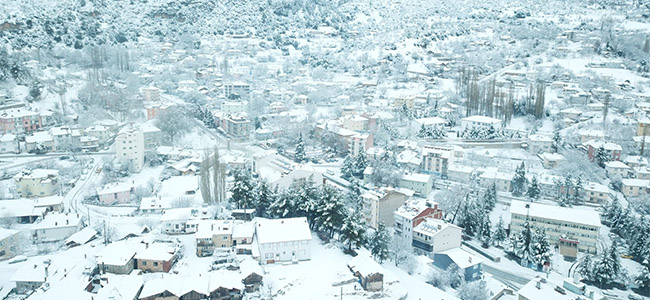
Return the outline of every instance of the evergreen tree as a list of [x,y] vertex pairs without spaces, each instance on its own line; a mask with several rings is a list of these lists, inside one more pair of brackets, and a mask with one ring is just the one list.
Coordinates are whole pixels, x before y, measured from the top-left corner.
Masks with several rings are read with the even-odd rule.
[[576,272],[578,272],[584,280],[591,281],[593,281],[593,273],[594,263],[592,260],[592,256],[589,254],[585,254],[585,255],[576,267]]
[[300,133],[296,146],[295,151],[295,158],[298,163],[301,163],[306,161],[305,145],[304,142],[302,133]]
[[491,239],[491,224],[489,216],[487,213],[482,216],[478,234],[479,234],[479,239],[482,243],[483,246],[487,248],[489,246]]
[[377,229],[370,236],[368,240],[368,247],[375,258],[377,260],[381,263],[388,258],[389,254],[390,234],[383,222],[380,222]]
[[269,217],[269,209],[275,199],[275,195],[271,188],[266,180],[260,180],[256,187],[254,195],[255,199],[254,198],[255,206],[255,215],[259,217]]
[[506,229],[505,229],[503,221],[501,215],[497,224],[493,234],[492,235],[492,239],[493,243],[497,246],[501,246],[502,243],[508,238]]
[[346,206],[355,208],[357,210],[361,210],[362,208],[361,188],[359,184],[359,181],[354,178],[350,181],[350,183],[345,198]]
[[367,165],[366,157],[366,153],[362,150],[361,149],[355,159],[354,165],[354,169],[353,174],[358,177],[360,178],[362,176],[365,169]]
[[527,195],[531,202],[533,202],[539,200],[540,196],[540,188],[536,177],[535,175],[532,179],[527,191]]
[[314,220],[317,214],[317,202],[319,199],[319,192],[317,188],[313,179],[313,174],[308,179],[301,182],[295,189],[298,193],[297,197],[295,200],[295,204],[300,216],[303,216],[307,218],[311,228],[315,228],[315,224]]
[[605,206],[603,210],[603,223],[612,227],[612,224],[617,223],[619,219],[623,212],[623,208],[622,207],[617,199],[614,199]]
[[275,201],[271,205],[269,209],[271,216],[278,218],[282,218],[293,217],[296,210],[297,210],[294,199],[298,198],[298,194],[296,190],[291,186],[289,188],[283,191],[277,195]]
[[353,176],[355,169],[355,162],[353,157],[349,154],[345,157],[343,164],[341,168],[341,177],[347,180],[350,180]]
[[365,220],[358,210],[355,210],[347,215],[343,221],[339,234],[340,240],[348,245],[347,251],[351,252],[352,248],[358,248],[363,245],[365,238],[366,227],[367,227]]
[[624,270],[620,262],[616,241],[614,240],[610,248],[597,263],[595,263],[593,271],[594,281],[598,283],[601,288],[603,284],[611,284],[617,282],[622,278],[624,274]]
[[259,118],[260,117],[255,117],[254,120],[254,127],[257,131],[257,129],[261,129],[262,128],[262,124]]
[[430,129],[429,131],[428,128],[423,125],[422,124],[417,134],[417,137],[423,138],[430,137],[431,135]]
[[345,216],[345,207],[341,198],[339,191],[335,188],[329,185],[323,185],[320,194],[315,222],[320,230],[328,233],[329,237],[332,238],[337,229],[340,228]]
[[634,283],[638,286],[640,290],[644,291],[647,295],[650,290],[650,270],[646,260],[646,263],[642,265],[640,274],[635,278]]
[[513,254],[521,259],[529,262],[533,262],[531,251],[531,245],[533,241],[533,236],[534,234],[529,223],[527,221],[524,225],[524,230],[523,230],[512,238],[512,249]]
[[493,210],[496,204],[497,200],[497,194],[496,185],[494,182],[486,191],[484,195],[484,204],[488,212]]
[[604,147],[602,146],[600,146],[597,150],[595,154],[594,159],[601,168],[605,168],[605,164],[609,161],[609,157]]
[[512,183],[512,194],[516,196],[521,196],[525,193],[527,180],[525,176],[526,174],[524,162],[522,162],[520,166],[515,170],[515,174]]
[[464,275],[462,271],[457,264],[453,263],[452,263],[447,267],[446,272],[448,275],[448,281],[451,287],[455,289],[462,285],[465,281],[465,279]]
[[562,141],[559,131],[556,130],[554,133],[552,140],[553,140],[551,147],[552,152],[555,153],[559,152],[560,147],[561,149]]
[[470,236],[473,236],[479,232],[481,224],[482,217],[485,213],[483,206],[474,201],[468,200],[463,203],[459,212],[458,225],[463,228],[465,233]]
[[573,188],[574,192],[573,193],[572,202],[575,204],[582,204],[584,201],[584,188],[581,176],[578,176],[575,181]]
[[551,246],[548,240],[548,236],[546,234],[544,229],[537,228],[534,233],[530,251],[533,262],[539,266],[547,262],[549,262],[552,255],[552,251]]
[[234,178],[234,183],[231,189],[231,200],[234,205],[238,208],[243,209],[251,208],[254,198],[253,193],[254,187],[251,176],[250,172],[246,169],[236,169],[233,176]]

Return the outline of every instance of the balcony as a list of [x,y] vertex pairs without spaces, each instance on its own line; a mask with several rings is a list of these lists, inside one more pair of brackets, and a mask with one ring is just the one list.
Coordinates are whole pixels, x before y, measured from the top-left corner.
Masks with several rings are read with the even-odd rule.
[[433,246],[429,244],[417,240],[413,240],[412,242],[412,246],[418,249],[428,252],[432,252],[433,250]]

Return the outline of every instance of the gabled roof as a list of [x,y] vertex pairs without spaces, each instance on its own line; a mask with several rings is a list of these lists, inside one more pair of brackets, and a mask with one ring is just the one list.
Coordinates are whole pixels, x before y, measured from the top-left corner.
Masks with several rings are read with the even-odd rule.
[[259,218],[255,226],[257,240],[259,244],[295,241],[307,241],[312,239],[311,233],[306,217],[301,217],[297,218],[269,219]]

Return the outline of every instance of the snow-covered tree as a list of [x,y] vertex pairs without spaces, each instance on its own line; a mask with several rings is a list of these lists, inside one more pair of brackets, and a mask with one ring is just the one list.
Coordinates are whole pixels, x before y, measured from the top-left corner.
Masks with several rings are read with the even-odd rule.
[[650,290],[650,270],[646,260],[646,264],[642,265],[640,274],[635,278],[634,283],[638,286],[640,290],[644,291],[647,295]]
[[531,181],[527,191],[527,196],[530,200],[532,202],[539,200],[540,196],[540,188],[536,176],[534,176]]
[[512,251],[514,255],[518,257],[524,261],[532,262],[531,244],[533,243],[534,233],[529,223],[526,222],[522,231],[515,235],[511,239]]
[[335,188],[329,185],[323,185],[320,195],[315,222],[320,230],[328,234],[331,239],[334,235],[334,234],[340,227],[345,217],[345,207],[341,198],[340,192]]
[[496,204],[497,200],[497,193],[496,184],[494,183],[485,191],[483,199],[484,198],[483,204],[484,204],[487,211],[492,211],[494,208]]
[[367,165],[366,157],[366,153],[362,150],[361,149],[356,157],[355,156],[354,169],[353,174],[359,178],[364,175],[363,174],[364,171]]
[[389,249],[389,253],[390,259],[394,262],[395,266],[398,266],[406,261],[413,256],[412,245],[411,246],[412,241],[409,240],[402,235],[394,235],[390,243]]
[[351,179],[353,177],[355,170],[355,161],[353,156],[349,154],[344,158],[343,164],[341,168],[341,177],[347,180]]
[[168,143],[173,144],[177,138],[181,137],[186,134],[190,132],[192,128],[192,124],[188,118],[185,112],[177,106],[173,106],[164,110],[157,115],[156,120],[156,125],[167,139]]
[[302,181],[298,183],[295,189],[299,195],[295,200],[295,204],[298,211],[298,215],[303,216],[307,218],[310,225],[310,227],[314,228],[315,224],[314,220],[317,214],[317,210],[318,202],[320,197],[318,188],[316,186],[312,175],[306,180]]
[[304,142],[302,133],[300,133],[295,149],[295,160],[299,163],[305,162],[306,160],[305,144]]
[[358,248],[363,245],[365,238],[366,227],[367,227],[365,220],[359,211],[355,210],[347,215],[343,221],[339,234],[340,240],[348,245],[347,251],[351,252],[353,248]]
[[612,244],[608,250],[599,261],[594,264],[593,273],[593,280],[600,285],[601,288],[604,283],[606,285],[618,282],[621,282],[625,275],[625,271],[623,267],[620,262],[619,254],[617,249],[617,245],[615,240],[613,240]]
[[269,209],[271,216],[278,218],[284,218],[293,216],[297,210],[295,202],[295,199],[298,198],[298,193],[291,185],[289,188],[279,193],[276,197],[275,201],[270,205]]
[[368,247],[375,258],[377,260],[381,263],[388,258],[389,254],[390,233],[384,224],[380,222],[377,229],[372,233],[368,239]]
[[559,131],[555,130],[553,135],[551,149],[553,153],[557,153],[562,146],[562,139],[560,135]]
[[446,269],[445,271],[448,277],[448,281],[451,287],[455,289],[465,283],[465,278],[464,273],[457,264],[453,263],[451,263]]
[[524,161],[523,163],[522,161],[521,165],[516,168],[512,183],[512,194],[516,196],[522,196],[525,192],[526,190],[527,178],[525,177],[526,173]]
[[594,263],[590,254],[586,254],[581,260],[576,267],[576,272],[578,272],[584,280],[591,281],[593,280],[593,274],[592,274],[594,266]]
[[251,208],[253,203],[254,197],[254,187],[251,176],[250,172],[246,169],[237,169],[234,173],[234,181],[233,185],[231,189],[231,202],[238,208],[242,209]]
[[542,265],[545,263],[550,262],[552,255],[552,249],[547,236],[544,229],[536,228],[534,233],[530,251],[533,262],[538,265]]
[[603,146],[600,146],[597,150],[594,156],[594,159],[601,168],[605,168],[605,164],[610,160],[610,158],[607,153],[607,152]]
[[257,185],[254,191],[255,215],[258,217],[269,217],[268,212],[270,207],[273,203],[275,199],[276,194],[272,191],[267,181],[262,178]]
[[459,287],[458,291],[458,295],[461,300],[486,300],[490,299],[489,296],[490,292],[487,288],[486,282],[482,280],[478,280],[476,281],[468,282]]
[[492,242],[497,246],[501,246],[502,243],[507,240],[508,236],[505,228],[504,225],[502,217],[500,216],[495,228],[495,229],[492,235]]
[[571,201],[574,204],[578,205],[583,203],[584,201],[584,189],[583,185],[582,178],[579,174],[576,178],[573,189],[574,190]]
[[491,224],[490,219],[488,214],[483,214],[482,218],[481,219],[478,235],[479,240],[481,241],[484,247],[488,247],[490,243],[491,239]]

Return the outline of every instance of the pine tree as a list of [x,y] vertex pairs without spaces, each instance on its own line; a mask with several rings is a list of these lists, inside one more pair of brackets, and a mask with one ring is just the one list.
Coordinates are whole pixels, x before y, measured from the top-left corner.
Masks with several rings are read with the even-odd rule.
[[267,181],[265,180],[260,180],[256,187],[254,195],[255,199],[254,198],[255,206],[255,215],[259,217],[269,217],[269,209],[275,199],[275,195],[271,189]]
[[480,229],[482,216],[485,214],[483,206],[473,201],[467,200],[461,207],[459,214],[458,225],[463,228],[465,233],[470,236],[473,236],[478,233]]
[[484,214],[483,215],[480,225],[478,235],[479,233],[479,239],[482,243],[483,246],[487,248],[489,246],[491,239],[491,224],[490,219],[488,213]]
[[575,181],[573,188],[574,192],[571,201],[575,204],[582,204],[584,201],[584,193],[583,195],[584,189],[583,184],[581,176],[578,176]]
[[546,234],[544,229],[537,228],[534,233],[533,238],[530,249],[531,257],[533,260],[538,266],[550,261],[552,254],[551,246],[548,240],[548,236]]
[[624,270],[620,262],[616,241],[614,240],[610,248],[597,263],[595,263],[593,271],[594,281],[600,284],[600,288],[604,284],[611,284],[617,282],[621,279],[624,274]]
[[497,200],[497,194],[496,185],[494,182],[486,191],[484,195],[484,205],[487,211],[489,212],[493,210],[496,204]]
[[585,255],[579,263],[578,263],[576,271],[579,275],[580,274],[583,279],[589,281],[593,281],[593,273],[594,263],[592,260],[592,256],[589,254],[585,254]]
[[361,149],[356,157],[354,164],[354,169],[353,174],[358,177],[360,178],[362,176],[365,169],[367,165],[366,156],[365,152]]
[[640,274],[635,278],[634,283],[643,291],[647,294],[650,290],[650,268],[646,260],[645,264],[642,265]]
[[390,234],[387,229],[383,222],[380,222],[377,229],[370,236],[368,240],[368,247],[375,258],[377,260],[381,263],[388,258],[389,254]]
[[594,159],[601,168],[605,168],[606,164],[609,160],[609,157],[604,147],[602,146],[600,146],[596,151]]
[[452,263],[447,267],[446,272],[448,275],[448,281],[451,287],[453,288],[457,288],[462,285],[465,281],[465,278],[462,272],[462,271],[457,264],[453,263]]
[[337,229],[341,226],[345,217],[345,207],[341,199],[341,195],[337,189],[329,185],[323,185],[320,194],[315,222],[320,230],[328,233],[329,237],[332,238]]
[[539,200],[540,196],[540,188],[536,177],[535,175],[532,179],[527,191],[527,195],[531,202],[533,202]]
[[492,239],[493,243],[497,246],[501,246],[502,243],[508,238],[506,230],[504,227],[504,225],[502,217],[500,215],[498,223],[497,222],[496,227],[492,235]]
[[367,227],[365,220],[358,210],[355,210],[347,215],[343,221],[339,234],[340,240],[348,245],[347,251],[351,252],[353,247],[358,248],[363,245],[365,238],[366,227]]
[[422,124],[417,134],[417,137],[424,138],[430,137],[431,135],[430,129],[429,131],[428,128],[423,125]]
[[253,203],[253,191],[254,187],[252,182],[252,178],[250,172],[246,169],[239,169],[234,172],[234,183],[231,189],[231,200],[235,207],[242,209],[246,209],[251,207]]
[[562,145],[562,140],[559,131],[556,130],[554,133],[552,140],[553,140],[551,147],[552,152],[555,153],[559,152],[559,148],[560,149]]
[[305,145],[304,142],[302,133],[300,133],[296,146],[295,151],[295,158],[298,163],[302,163],[302,162],[306,161]]
[[290,186],[289,188],[283,191],[277,195],[275,200],[269,208],[270,213],[272,217],[279,218],[283,218],[292,217],[297,209],[294,200],[299,196],[296,190]]
[[512,241],[513,254],[521,259],[529,262],[533,261],[531,252],[530,251],[534,236],[534,233],[531,228],[530,224],[527,221],[524,225],[524,229],[517,235],[513,236]]
[[307,218],[310,225],[310,227],[314,228],[315,224],[314,220],[317,214],[317,202],[319,199],[319,192],[316,186],[312,174],[308,179],[303,181],[299,184],[293,189],[297,190],[298,196],[295,200],[295,204],[300,216],[303,216]]
[[343,164],[341,168],[341,177],[347,180],[350,180],[353,176],[355,169],[355,162],[353,157],[349,154],[345,157]]
[[515,170],[515,174],[512,183],[512,194],[516,196],[521,196],[525,193],[527,180],[525,176],[526,175],[525,166],[524,162],[522,162],[520,166]]
[[361,210],[362,208],[361,188],[360,186],[359,181],[354,178],[350,181],[350,184],[347,191],[347,192],[345,196],[345,202],[347,207],[352,207],[356,209],[357,210]]

